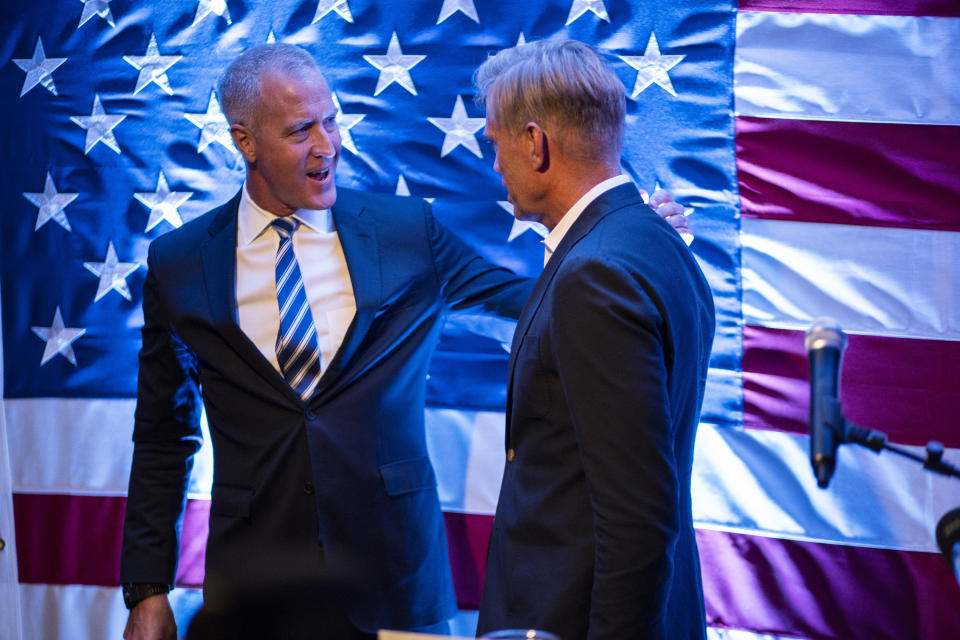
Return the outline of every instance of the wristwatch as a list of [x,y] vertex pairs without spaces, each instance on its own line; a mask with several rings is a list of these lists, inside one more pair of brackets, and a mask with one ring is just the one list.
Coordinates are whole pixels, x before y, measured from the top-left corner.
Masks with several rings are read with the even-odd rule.
[[122,585],[122,592],[124,603],[128,610],[131,610],[143,600],[151,596],[165,594],[169,592],[173,588],[169,585],[152,583],[138,583],[134,584],[126,584]]

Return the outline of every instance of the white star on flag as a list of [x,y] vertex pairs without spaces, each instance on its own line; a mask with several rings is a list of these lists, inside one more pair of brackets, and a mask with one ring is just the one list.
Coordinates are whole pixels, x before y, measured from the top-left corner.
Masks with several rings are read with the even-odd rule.
[[400,196],[410,196],[411,194],[408,186],[404,177],[401,173],[398,178],[395,195]]
[[332,94],[333,100],[337,112],[336,119],[341,139],[341,145],[356,155],[360,155],[349,130],[365,118],[367,114],[346,114],[341,111],[341,106],[336,94]]
[[226,0],[199,0],[197,9],[194,20],[191,26],[195,25],[212,13],[225,18],[229,26],[232,22],[226,2]]
[[128,300],[132,300],[131,293],[125,279],[140,267],[139,263],[130,263],[120,262],[116,253],[113,243],[109,240],[106,256],[103,262],[84,262],[84,267],[99,278],[98,288],[94,302],[98,301],[112,290],[117,292]]
[[363,55],[364,59],[380,71],[374,95],[378,95],[391,84],[395,82],[399,84],[413,95],[417,95],[417,91],[410,75],[409,70],[424,59],[426,55],[406,55],[402,53],[396,32],[393,32],[385,55]]
[[314,24],[331,12],[335,12],[343,19],[350,23],[353,23],[353,18],[347,0],[320,0],[314,17],[311,24]]
[[526,42],[525,37],[522,31],[519,34],[517,41],[515,46],[520,46],[527,43]]
[[68,231],[72,231],[71,227],[63,209],[79,195],[75,193],[58,193],[49,172],[47,172],[43,193],[23,192],[23,196],[39,208],[35,227],[35,231],[39,229],[52,218],[61,226]]
[[139,202],[149,209],[150,213],[145,232],[149,232],[161,222],[165,220],[175,228],[182,226],[182,218],[177,208],[182,205],[192,196],[192,192],[184,192],[170,191],[167,181],[162,171],[159,171],[157,188],[155,192],[138,192],[133,195]]
[[183,115],[202,131],[198,142],[197,151],[202,152],[212,143],[217,142],[234,154],[238,153],[234,145],[229,129],[229,125],[216,98],[215,92],[211,91],[206,113],[187,113]]
[[116,27],[109,6],[110,0],[81,0],[84,6],[80,20],[77,29],[78,29],[95,15],[106,20],[110,27]]
[[677,95],[667,72],[678,64],[686,55],[661,55],[655,33],[652,32],[643,56],[618,56],[625,62],[638,71],[635,85],[630,98],[634,98],[652,84],[656,84],[674,96]]
[[456,147],[461,145],[465,147],[477,156],[483,158],[475,133],[485,126],[485,118],[472,118],[467,116],[462,97],[458,94],[451,118],[427,117],[428,121],[446,133],[442,146],[441,157],[445,156],[453,151]]
[[272,44],[276,42],[276,37],[273,29],[271,28],[268,33],[266,40],[266,44]]
[[65,62],[68,58],[47,58],[44,51],[41,38],[38,36],[33,57],[29,59],[12,59],[26,74],[20,96],[22,96],[39,84],[45,88],[54,95],[58,95],[52,76],[53,71]]
[[58,354],[62,355],[72,364],[76,367],[77,363],[71,343],[86,332],[86,328],[66,328],[58,305],[51,326],[47,327],[31,327],[33,332],[39,337],[46,341],[44,352],[41,361],[41,366]]
[[127,115],[110,115],[105,112],[99,94],[95,94],[94,105],[90,116],[71,116],[70,119],[77,125],[86,130],[85,146],[84,155],[88,154],[97,143],[102,142],[116,153],[120,154],[121,150],[112,129],[125,119]]
[[459,11],[463,13],[479,24],[479,20],[476,8],[474,4],[474,0],[444,0],[439,16],[437,20],[436,24],[440,24],[456,12]]
[[510,242],[528,230],[532,230],[543,238],[546,238],[549,234],[549,230],[543,225],[535,221],[529,221],[521,220],[515,217],[514,205],[508,201],[497,201],[497,204],[505,210],[513,219],[513,224],[507,241]]
[[140,71],[134,92],[134,96],[152,82],[158,86],[169,95],[173,95],[173,91],[170,85],[166,72],[172,65],[181,60],[182,56],[178,55],[160,55],[155,35],[151,34],[147,49],[143,56],[122,56],[125,61]]
[[590,11],[603,20],[609,22],[609,17],[605,6],[603,0],[573,0],[567,20],[565,24],[568,25],[575,21],[586,12]]

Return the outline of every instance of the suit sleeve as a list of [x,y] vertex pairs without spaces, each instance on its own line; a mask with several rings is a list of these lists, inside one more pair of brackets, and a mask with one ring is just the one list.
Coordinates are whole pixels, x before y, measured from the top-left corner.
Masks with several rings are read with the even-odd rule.
[[517,319],[532,290],[533,281],[518,276],[508,269],[493,264],[481,256],[447,228],[437,222],[430,212],[430,207],[425,202],[424,211],[427,231],[436,271],[444,299],[456,310],[479,305],[488,311],[505,318]]
[[162,298],[157,269],[157,246],[154,242],[150,248],[143,297],[144,326],[142,330],[142,345],[139,356],[138,393],[133,436],[134,450],[124,527],[121,562],[121,583],[151,583],[174,584],[178,551],[178,539],[185,503],[187,482],[192,465],[192,458],[201,445],[200,414],[201,409],[196,358],[173,332]]
[[567,259],[555,277],[553,302],[550,311],[550,335],[563,394],[567,401],[583,465],[593,516],[595,535],[595,563],[588,637],[668,638],[663,616],[667,590],[673,574],[672,552],[678,533],[678,481],[664,351],[665,322],[654,301],[653,294],[622,267],[599,260]]

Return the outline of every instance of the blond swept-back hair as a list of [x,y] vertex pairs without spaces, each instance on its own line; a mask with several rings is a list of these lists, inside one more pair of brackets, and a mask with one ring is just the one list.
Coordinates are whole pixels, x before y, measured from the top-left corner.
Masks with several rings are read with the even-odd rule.
[[256,127],[257,114],[262,85],[261,76],[268,72],[278,72],[298,77],[306,77],[311,72],[321,73],[319,66],[311,54],[301,47],[284,43],[272,43],[255,46],[247,50],[229,64],[218,80],[217,91],[222,110],[229,124],[241,124],[252,129]]
[[474,83],[477,89],[477,102],[485,107],[494,124],[515,137],[522,132],[527,122],[535,122],[553,136],[562,152],[588,158],[620,158],[626,109],[623,84],[612,69],[590,45],[574,40],[540,40],[503,50],[488,58],[474,73]]

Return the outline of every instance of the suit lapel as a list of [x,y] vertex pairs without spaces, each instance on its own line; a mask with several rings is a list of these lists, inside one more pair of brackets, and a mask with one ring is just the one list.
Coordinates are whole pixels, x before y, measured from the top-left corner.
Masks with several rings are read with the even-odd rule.
[[240,197],[239,192],[232,200],[219,209],[208,229],[210,238],[201,248],[204,281],[212,322],[225,341],[254,371],[296,403],[301,400],[238,325],[236,313],[236,267],[237,213]]
[[341,372],[356,352],[372,323],[381,298],[381,276],[375,225],[370,220],[370,215],[364,216],[364,206],[357,193],[346,189],[339,189],[338,199],[332,210],[334,221],[350,275],[357,310],[353,321],[348,329],[341,346],[321,379],[314,397],[330,389],[340,377]]
[[611,212],[624,206],[643,202],[634,183],[628,183],[606,191],[588,205],[566,233],[538,279],[531,295],[520,314],[512,343],[508,369],[507,428],[507,446],[510,447],[510,416],[512,405],[513,381],[519,346],[529,330],[552,280],[567,253],[585,236],[589,233],[600,220]]

